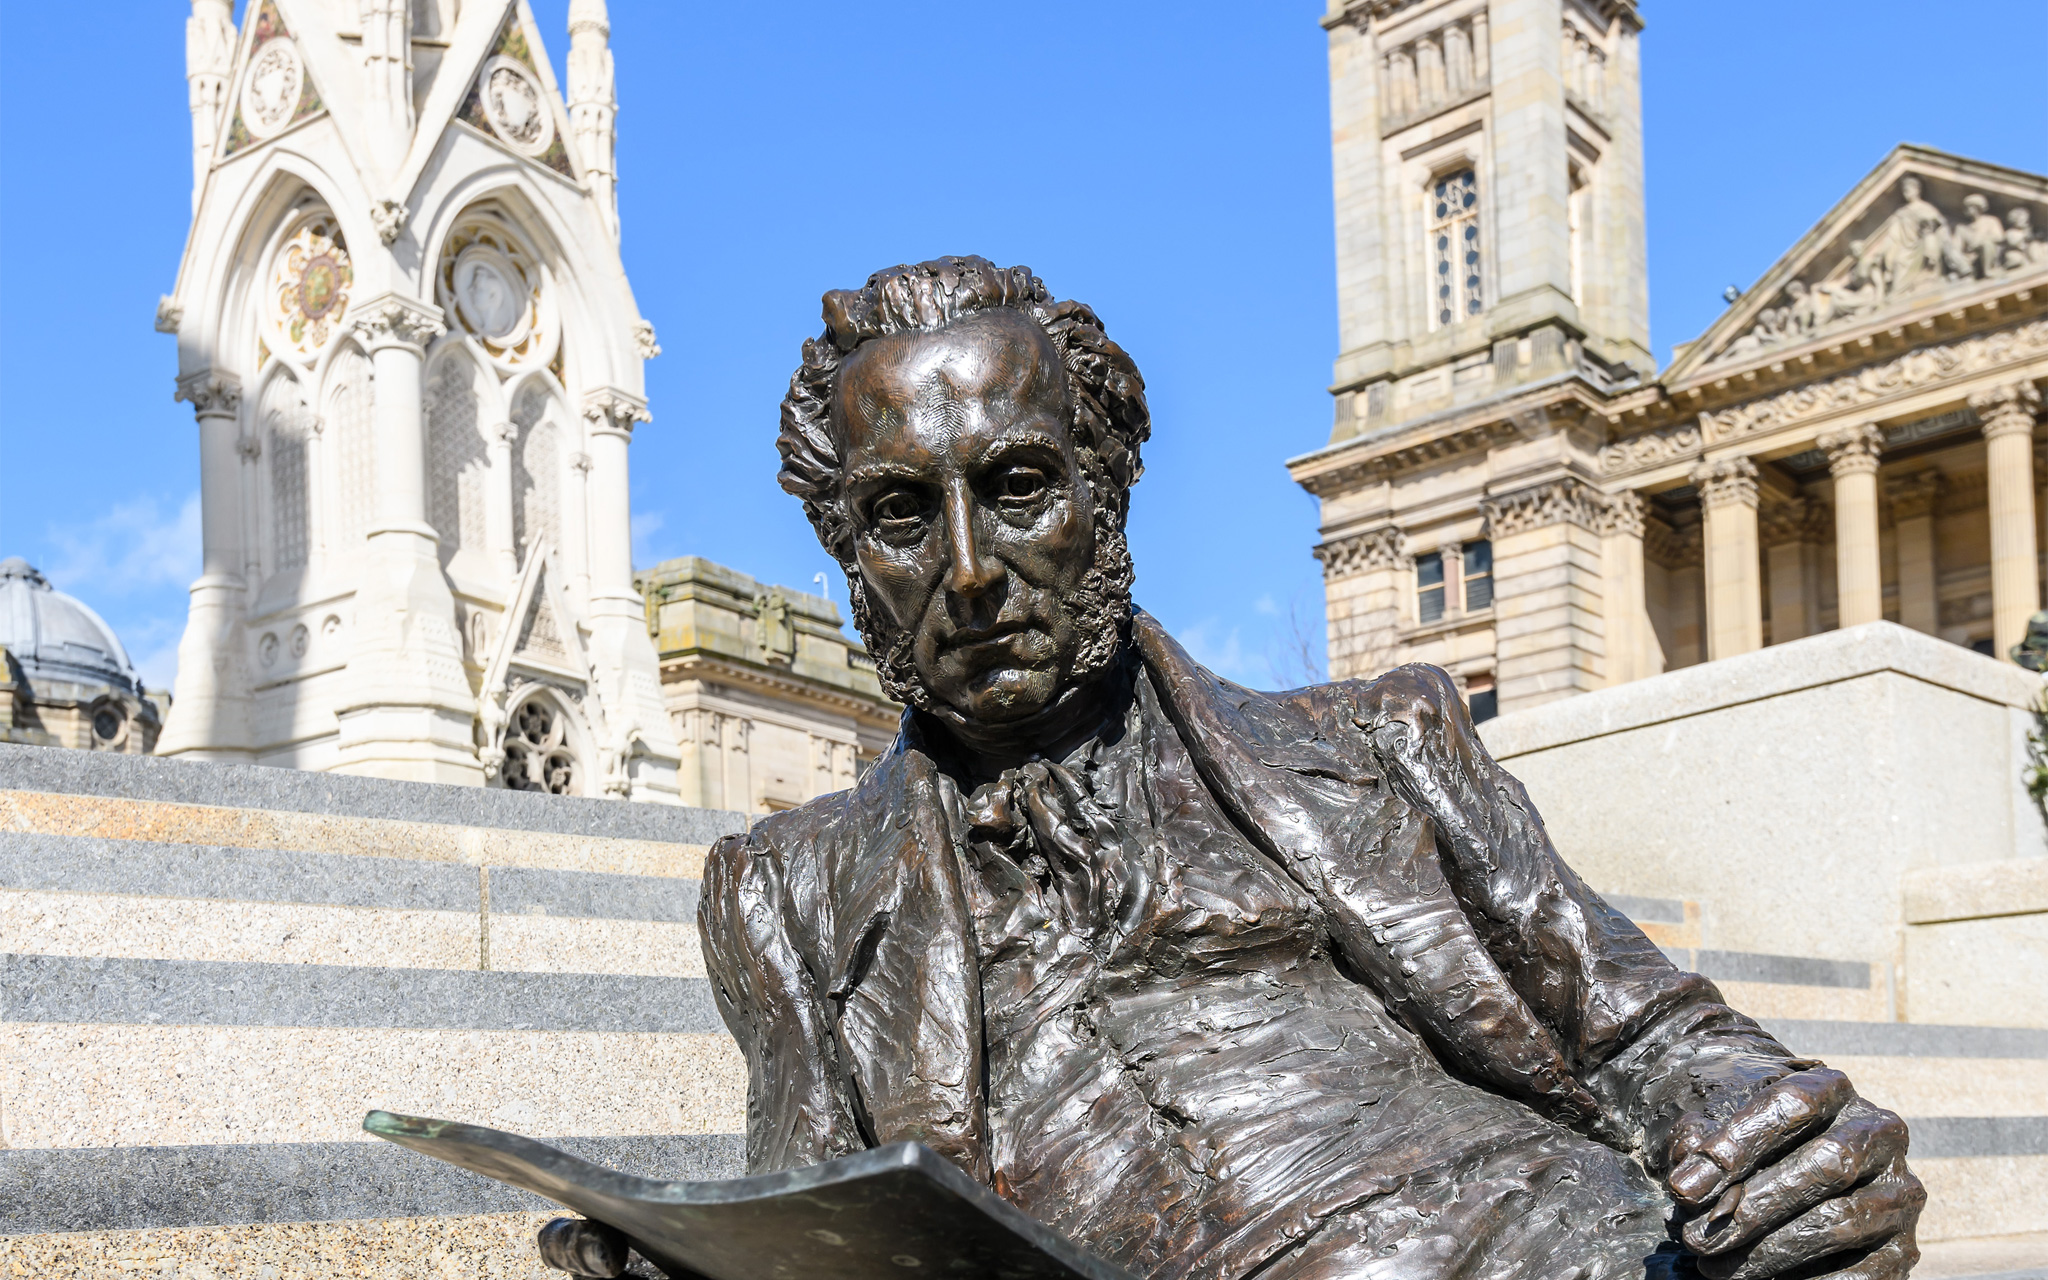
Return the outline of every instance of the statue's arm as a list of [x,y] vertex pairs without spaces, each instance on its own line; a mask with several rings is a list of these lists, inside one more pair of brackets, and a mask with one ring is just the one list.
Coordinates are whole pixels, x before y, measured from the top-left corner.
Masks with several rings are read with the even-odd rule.
[[1525,789],[1488,754],[1448,676],[1433,667],[1407,666],[1355,689],[1353,715],[1397,795],[1431,817],[1455,894],[1510,983],[1550,1032],[1576,1075],[1601,1104],[1600,1134],[1614,1144],[1641,1149],[1653,1164],[1660,1164],[1679,1116],[1704,1107],[1726,1115],[1764,1086],[1800,1068],[1789,1053],[1751,1020],[1726,1006],[1717,988],[1700,975],[1681,972],[1627,919],[1590,890],[1557,854]]
[[759,827],[754,833],[724,837],[707,857],[699,915],[701,942],[716,1003],[748,1064],[747,1157],[749,1173],[765,1173],[806,1166],[865,1148],[852,1112],[850,1087],[840,1065],[831,1020],[797,945],[785,865]]

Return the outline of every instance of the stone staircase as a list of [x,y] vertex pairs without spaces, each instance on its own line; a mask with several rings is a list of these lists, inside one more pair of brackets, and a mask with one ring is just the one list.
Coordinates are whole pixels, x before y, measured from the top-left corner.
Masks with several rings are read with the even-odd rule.
[[0,1277],[88,1277],[548,1276],[531,1244],[546,1203],[368,1137],[358,1126],[372,1107],[467,1120],[525,1132],[623,1170],[670,1177],[725,1177],[741,1173],[746,1070],[712,1007],[693,923],[703,857],[709,842],[746,824],[739,814],[0,744]]

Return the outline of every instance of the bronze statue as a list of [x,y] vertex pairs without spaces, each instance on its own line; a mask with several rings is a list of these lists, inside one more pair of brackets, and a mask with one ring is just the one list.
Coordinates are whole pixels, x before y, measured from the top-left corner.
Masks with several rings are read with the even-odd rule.
[[1698,975],[1682,973],[1557,857],[1523,788],[1487,755],[1448,677],[1428,666],[1273,695],[1237,687],[1206,672],[1129,599],[1134,572],[1122,530],[1150,424],[1140,372],[1087,306],[1054,300],[1029,270],[955,257],[877,273],[862,289],[832,292],[782,408],[781,476],[847,574],[854,614],[891,694],[909,706],[898,740],[853,789],[768,818],[713,848],[705,873],[701,931],[718,1002],[750,1065],[749,1171],[786,1170],[897,1141],[919,1141],[1039,1220],[1138,1276],[1269,1280],[1824,1275],[1874,1280],[1908,1273],[1924,1191],[1905,1165],[1906,1126],[1820,1063],[1795,1058]]

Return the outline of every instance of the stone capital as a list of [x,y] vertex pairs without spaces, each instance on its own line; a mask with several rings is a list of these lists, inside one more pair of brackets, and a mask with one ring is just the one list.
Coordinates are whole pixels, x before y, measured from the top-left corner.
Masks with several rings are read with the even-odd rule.
[[1572,523],[1597,532],[1610,500],[1608,496],[1576,477],[1566,477],[1502,495],[1481,499],[1481,508],[1491,538],[1501,538],[1560,523]]
[[1387,526],[1323,543],[1313,549],[1314,556],[1323,566],[1326,581],[1333,581],[1373,570],[1391,569],[1399,566],[1406,554],[1406,535],[1397,527]]
[[1877,425],[1865,423],[1833,430],[1821,434],[1816,441],[1817,447],[1827,455],[1831,474],[1837,478],[1859,474],[1875,474],[1883,445],[1883,432]]
[[385,292],[351,306],[348,321],[357,339],[368,351],[397,347],[423,354],[425,346],[447,331],[440,308],[403,295]]
[[192,403],[197,417],[233,417],[238,410],[241,391],[239,381],[234,375],[207,370],[178,379],[174,400]]
[[1973,395],[1969,399],[1970,408],[1980,417],[1984,437],[1988,440],[2011,434],[2032,433],[2041,405],[2041,394],[2030,381],[2023,381]]
[[1643,537],[1645,532],[1645,502],[1632,490],[1606,495],[1605,503],[1595,514],[1595,530],[1604,537],[1617,536]]
[[1703,461],[1692,470],[1689,477],[1700,492],[1702,506],[1712,508],[1739,504],[1755,508],[1759,505],[1758,469],[1749,458],[1739,456],[1709,461]]
[[604,388],[585,395],[582,414],[591,423],[593,432],[616,434],[629,439],[636,423],[651,421],[651,415],[643,399],[613,388]]

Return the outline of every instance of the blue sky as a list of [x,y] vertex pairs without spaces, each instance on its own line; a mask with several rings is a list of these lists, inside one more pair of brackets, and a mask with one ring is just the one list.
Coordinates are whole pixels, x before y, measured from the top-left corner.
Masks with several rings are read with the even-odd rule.
[[[1223,673],[1255,684],[1300,677],[1293,636],[1322,630],[1313,502],[1287,480],[1282,461],[1326,441],[1335,331],[1322,0],[1186,0],[1170,9],[1128,0],[1001,5],[882,0],[731,5],[700,0],[613,0],[625,264],[666,350],[647,370],[655,420],[633,444],[636,563],[694,553],[797,587],[828,567],[797,507],[773,485],[776,407],[803,337],[817,330],[818,295],[895,262],[964,251],[1034,267],[1056,293],[1090,301],[1147,374],[1156,427],[1132,517],[1139,599]],[[155,300],[170,289],[190,213],[182,6],[162,0],[102,0],[85,42],[74,7],[0,0],[0,452],[0,555],[24,554],[109,618],[154,683],[169,681],[199,547],[196,433],[189,407],[172,403],[173,341],[152,331]],[[2034,0],[1970,0],[1968,21],[1931,22],[1926,4],[1876,0],[1649,0],[1644,48],[1653,338],[1660,357],[1712,323],[1724,286],[1752,282],[1898,141],[1912,140],[2032,171],[2048,171],[2048,8]],[[559,70],[568,0],[533,0]]]

